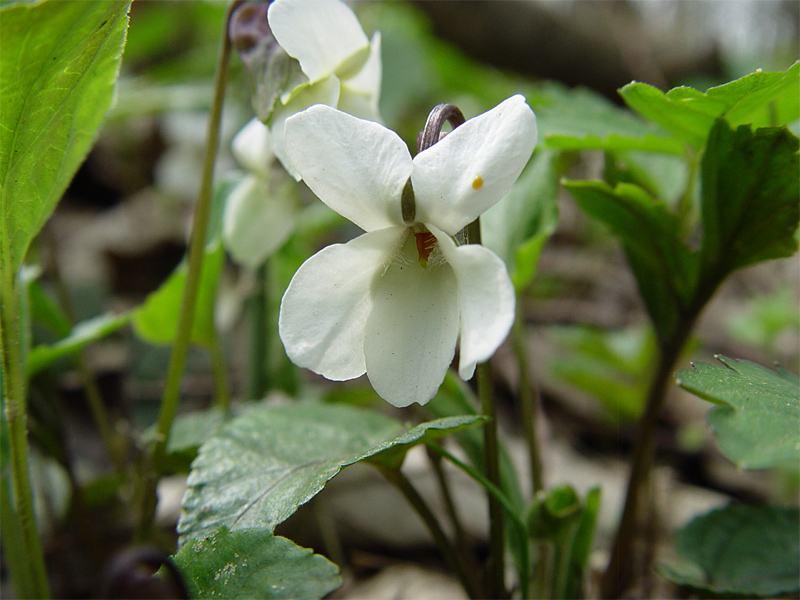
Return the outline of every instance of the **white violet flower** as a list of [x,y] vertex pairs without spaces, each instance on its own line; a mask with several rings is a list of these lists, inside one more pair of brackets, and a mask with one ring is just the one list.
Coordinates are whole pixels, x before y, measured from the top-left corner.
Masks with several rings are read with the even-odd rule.
[[237,262],[250,268],[256,268],[286,241],[295,227],[299,211],[290,187],[295,182],[288,178],[275,177],[270,173],[274,159],[266,126],[257,119],[252,119],[234,138],[232,144],[233,155],[247,173],[227,197],[223,217],[223,241],[226,248]]
[[[514,318],[515,294],[503,261],[482,245],[456,245],[453,236],[507,194],[532,154],[537,136],[536,118],[522,96],[516,95],[460,126],[434,145],[412,158],[400,136],[376,123],[359,119],[324,105],[315,106],[286,120],[286,150],[299,173],[319,199],[367,232],[347,243],[328,246],[307,260],[295,274],[282,299],[278,330],[289,357],[297,364],[333,380],[349,380],[365,373],[380,396],[397,407],[430,401],[443,380],[460,341],[459,375],[465,380],[472,377],[476,364],[488,360],[507,336]],[[416,216],[412,224],[404,223],[400,203],[409,182],[415,198]]]
[[281,94],[278,105],[269,118],[268,123],[274,153],[291,175],[299,180],[301,175],[293,166],[286,152],[284,141],[284,123],[288,117],[318,103],[334,107],[361,118],[378,121],[378,100],[381,81],[380,35],[377,31],[370,42],[353,11],[340,0],[275,0],[268,9],[268,21],[272,34],[286,53],[298,61],[306,80]]

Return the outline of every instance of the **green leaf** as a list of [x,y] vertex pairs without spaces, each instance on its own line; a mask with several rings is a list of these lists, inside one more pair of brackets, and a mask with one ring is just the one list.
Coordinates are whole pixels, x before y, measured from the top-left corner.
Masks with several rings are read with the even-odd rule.
[[605,223],[622,242],[642,296],[660,339],[668,339],[677,327],[681,310],[689,304],[695,291],[697,272],[697,260],[691,251],[681,239],[679,221],[662,203],[652,198],[641,188],[635,185],[622,183],[613,188],[602,182],[588,181],[571,181],[563,184],[575,197],[580,207],[591,216]]
[[550,367],[553,376],[595,398],[602,404],[611,419],[635,419],[641,415],[647,389],[650,384],[652,366],[655,362],[657,349],[651,328],[639,327],[633,329],[614,331],[604,331],[582,326],[552,328],[549,334],[563,351],[554,353]]
[[742,469],[761,469],[785,463],[796,464],[800,454],[800,379],[784,370],[775,372],[748,361],[716,356],[723,366],[698,363],[677,373],[676,380],[680,386],[706,400],[721,405],[710,410],[707,418],[716,435],[722,452]]
[[27,367],[29,377],[34,375],[57,360],[75,353],[88,344],[101,339],[114,332],[130,321],[131,317],[130,312],[118,315],[106,314],[76,324],[69,335],[53,345],[40,345],[33,348],[29,354]]
[[4,46],[0,62],[0,96],[4,99],[0,117],[0,238],[2,266],[16,272],[22,263],[29,244],[48,218],[92,144],[111,100],[123,50],[128,21],[129,0],[122,1],[66,2],[51,1],[5,6],[0,13],[0,37]]
[[545,91],[547,96],[552,96],[552,101],[535,106],[541,141],[545,147],[562,150],[578,150],[597,149],[609,151],[625,151],[634,150],[682,155],[684,151],[682,143],[628,111],[617,107],[596,93],[583,89],[566,91],[549,86]]
[[538,151],[512,189],[501,201],[481,216],[482,242],[504,260],[516,289],[520,290],[527,286],[535,275],[539,256],[544,245],[556,228],[558,216],[556,201],[558,189],[558,154],[547,151]]
[[233,530],[254,528],[271,530],[316,494],[345,466],[364,460],[383,466],[399,464],[405,452],[415,445],[480,422],[480,417],[457,417],[421,424],[408,431],[397,421],[369,411],[341,405],[303,404],[253,410],[233,420],[201,447],[187,481],[188,490],[183,500],[183,510],[177,531],[186,539],[202,537],[223,524]]
[[620,89],[621,95],[630,108],[699,149],[703,146],[716,119],[723,116],[733,128],[742,124],[751,124],[757,127],[783,125],[800,118],[800,63],[796,63],[785,72],[769,72],[757,71],[732,82],[708,89],[705,94],[690,87],[676,87],[665,94],[653,86],[638,82],[633,82]]
[[660,573],[675,583],[719,594],[733,594],[747,597],[797,593],[800,587],[800,512],[797,508],[761,507],[732,504],[696,518],[676,534],[675,545],[677,559],[659,566]]
[[341,585],[342,581],[338,567],[322,556],[314,554],[312,550],[300,547],[284,537],[277,537],[265,530],[241,530],[230,533],[224,526],[206,538],[191,541],[183,545],[173,558],[184,578],[192,598],[248,599],[261,598],[270,600],[289,599],[312,599],[321,598]]
[[732,271],[765,260],[790,256],[799,248],[794,234],[800,222],[800,187],[798,155],[799,139],[786,128],[764,128],[753,132],[743,125],[733,132],[724,120],[719,119],[715,124],[709,137],[702,163],[702,197],[703,238],[701,253],[706,280],[719,281]]
[[[147,342],[154,344],[171,344],[175,338],[187,272],[186,262],[183,261],[159,289],[149,295],[143,304],[133,311],[133,327],[137,335]],[[213,345],[215,336],[214,313],[216,294],[219,280],[224,262],[224,252],[221,242],[217,240],[206,247],[201,276],[191,337],[192,342],[202,346],[209,347]]]

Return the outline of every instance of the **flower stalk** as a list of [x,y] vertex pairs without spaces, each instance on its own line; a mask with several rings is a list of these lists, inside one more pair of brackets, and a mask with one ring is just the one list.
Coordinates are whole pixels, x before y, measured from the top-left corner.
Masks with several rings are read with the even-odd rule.
[[228,33],[228,22],[233,11],[244,0],[232,0],[227,9],[216,69],[213,100],[210,113],[200,189],[192,223],[192,234],[189,247],[187,275],[180,310],[176,336],[172,349],[156,430],[155,440],[150,450],[150,460],[144,461],[145,469],[153,469],[154,473],[142,478],[145,482],[142,493],[138,534],[140,538],[148,538],[155,512],[155,487],[163,460],[180,397],[180,386],[191,336],[202,269],[212,202],[214,166],[219,145],[221,119],[231,51],[231,45]]

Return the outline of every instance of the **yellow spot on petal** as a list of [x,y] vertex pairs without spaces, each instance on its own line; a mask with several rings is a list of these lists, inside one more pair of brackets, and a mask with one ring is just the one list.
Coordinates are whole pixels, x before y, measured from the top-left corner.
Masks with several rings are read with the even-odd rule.
[[472,184],[473,189],[477,190],[481,188],[483,184],[483,180],[481,176],[477,175],[473,181]]

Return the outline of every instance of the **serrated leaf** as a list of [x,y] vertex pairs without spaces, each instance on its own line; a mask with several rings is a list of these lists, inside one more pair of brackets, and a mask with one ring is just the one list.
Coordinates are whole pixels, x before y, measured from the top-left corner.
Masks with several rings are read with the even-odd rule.
[[265,530],[241,530],[230,533],[224,526],[206,538],[191,541],[183,545],[173,558],[184,578],[192,598],[248,599],[259,598],[271,600],[290,599],[313,599],[320,598],[342,585],[338,567],[325,558],[282,537],[277,537]]
[[752,124],[756,126],[784,125],[800,117],[800,63],[796,63],[785,72],[764,72],[760,70],[729,83],[710,88],[704,93],[690,87],[677,87],[665,93],[650,85],[634,81],[621,89],[620,94],[631,109],[698,148],[702,147],[716,119],[724,116],[730,125]]
[[482,243],[504,259],[516,289],[520,290],[527,286],[535,275],[539,256],[544,245],[556,228],[558,216],[556,201],[558,188],[558,154],[547,151],[538,151],[509,193],[498,203],[481,216]]
[[672,335],[680,317],[680,310],[689,303],[695,290],[697,273],[697,262],[695,256],[682,240],[678,221],[662,203],[652,198],[641,188],[635,185],[622,183],[613,188],[602,182],[588,181],[571,181],[563,184],[574,195],[580,207],[590,215],[606,224],[624,245],[627,257],[648,311],[660,338],[667,339]]
[[[139,337],[152,344],[171,344],[175,338],[187,273],[186,261],[183,261],[160,287],[148,296],[144,303],[133,311],[133,329]],[[213,345],[215,336],[214,313],[215,301],[218,284],[224,262],[224,251],[220,241],[215,241],[206,248],[202,268],[191,338],[192,342],[207,347]]]
[[546,90],[553,99],[548,103],[535,106],[541,141],[545,147],[563,150],[583,150],[594,149],[610,151],[643,151],[682,155],[684,151],[683,144],[667,133],[644,121],[632,113],[617,107],[596,93],[583,89],[566,91],[551,88]]
[[752,362],[717,356],[723,366],[701,363],[693,364],[691,369],[683,369],[676,374],[676,381],[680,386],[706,400],[721,405],[708,412],[708,421],[715,432],[720,448],[725,455],[742,469],[760,469],[797,461],[800,456],[800,379],[784,370],[774,372]]
[[201,447],[187,481],[188,489],[182,504],[183,510],[178,526],[182,539],[199,538],[223,525],[234,530],[256,528],[271,530],[317,493],[345,466],[364,460],[381,465],[397,465],[412,446],[480,422],[480,417],[455,417],[421,424],[408,431],[397,421],[370,411],[339,405],[303,404],[254,410],[235,419]]
[[659,567],[660,573],[675,583],[719,594],[733,594],[741,596],[774,596],[780,594],[797,592],[800,588],[800,514],[797,508],[757,507],[738,504],[732,504],[696,518],[676,533],[675,548],[678,558]]
[[48,218],[92,144],[111,100],[119,69],[128,21],[129,0],[99,2],[44,2],[6,6],[0,12],[0,37],[4,46],[0,60],[0,95],[4,99],[0,117],[0,238],[3,266],[15,272],[21,265],[29,244]]
[[119,329],[130,321],[131,317],[130,312],[118,315],[106,314],[76,324],[69,335],[56,343],[51,345],[39,345],[33,348],[29,354],[27,368],[29,378],[57,360],[75,353],[87,345],[103,338]]
[[763,128],[754,132],[744,125],[733,131],[724,120],[719,119],[710,133],[702,164],[702,196],[703,239],[701,253],[706,280],[719,281],[734,270],[765,260],[790,256],[797,251],[797,241],[794,235],[800,221],[800,187],[798,155],[800,140],[786,128]]

